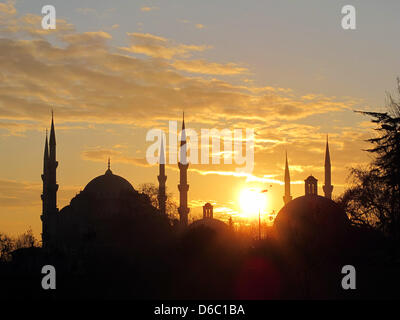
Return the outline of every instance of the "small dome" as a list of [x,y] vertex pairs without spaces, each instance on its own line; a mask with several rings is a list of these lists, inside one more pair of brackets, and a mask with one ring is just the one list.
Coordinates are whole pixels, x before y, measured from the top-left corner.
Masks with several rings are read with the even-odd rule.
[[122,192],[130,191],[134,191],[133,186],[125,179],[120,176],[113,174],[109,168],[105,173],[105,174],[97,177],[90,181],[86,186],[83,191],[84,192],[102,194],[112,193],[114,194]]
[[197,220],[190,224],[189,227],[191,229],[203,226],[210,228],[216,231],[227,231],[229,226],[222,221],[217,219],[211,218],[202,218],[204,219]]

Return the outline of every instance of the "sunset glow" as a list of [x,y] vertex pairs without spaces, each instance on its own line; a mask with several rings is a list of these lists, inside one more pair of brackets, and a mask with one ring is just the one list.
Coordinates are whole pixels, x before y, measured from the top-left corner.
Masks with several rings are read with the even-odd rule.
[[261,193],[261,191],[254,189],[243,189],[240,193],[239,202],[240,204],[240,208],[242,215],[250,219],[258,217],[259,212],[264,213],[267,207],[267,197],[266,193]]
[[[325,23],[309,26],[307,21],[315,21],[315,12],[307,5],[285,1],[277,8],[266,0],[246,6],[249,14],[237,20],[243,13],[243,5],[234,5],[229,1],[222,1],[219,5],[198,1],[185,5],[157,3],[145,4],[139,1],[90,2],[84,3],[55,0],[51,3],[58,11],[56,29],[43,30],[41,6],[35,2],[6,0],[0,4],[1,32],[0,47],[4,88],[0,93],[0,140],[2,160],[0,171],[0,232],[17,235],[31,227],[37,238],[42,233],[41,210],[43,154],[46,128],[50,129],[51,110],[53,109],[57,138],[58,183],[57,204],[60,210],[95,177],[106,172],[109,157],[113,172],[125,178],[137,189],[144,183],[158,184],[156,163],[149,163],[146,157],[148,149],[157,141],[146,141],[149,131],[161,130],[165,135],[167,190],[179,206],[179,175],[175,157],[183,110],[189,139],[189,153],[198,163],[191,162],[188,171],[190,219],[202,218],[202,206],[211,199],[217,216],[226,222],[231,211],[245,218],[257,216],[260,205],[266,215],[283,207],[285,156],[287,150],[290,167],[291,194],[294,198],[304,194],[304,179],[311,174],[319,180],[318,192],[323,195],[325,141],[328,133],[331,153],[333,197],[337,197],[344,192],[349,167],[368,163],[366,139],[371,138],[368,120],[352,110],[380,110],[386,90],[392,90],[399,66],[397,50],[382,53],[380,40],[371,46],[371,39],[396,38],[395,28],[389,32],[382,21],[374,23],[374,28],[343,33],[338,5],[332,2],[317,10]],[[239,156],[233,144],[225,150],[225,141],[233,141],[233,132],[242,132],[243,158],[246,156],[247,129],[254,129],[254,159],[241,164],[235,159]],[[232,139],[218,139],[221,148],[213,150],[213,141],[202,143],[202,130],[209,130],[212,137],[212,129],[230,131]],[[380,61],[379,72],[372,77],[366,73],[375,57]],[[378,9],[392,24],[399,22],[388,7]],[[269,186],[263,201],[252,201],[257,197],[247,189],[261,190]],[[210,146],[208,162],[201,162],[203,145]],[[374,21],[373,8],[366,7],[367,15],[364,19]],[[290,19],[278,19],[290,11],[298,13]],[[305,37],[310,28],[317,30],[315,37]],[[197,149],[192,147],[195,140],[189,135],[197,133]],[[354,63],[349,56],[354,57],[366,56]],[[237,172],[238,167],[251,168],[245,172]],[[232,155],[232,164],[224,160]]]
[[277,1],[119,0],[53,1],[0,0],[0,300],[35,301],[43,308],[55,300],[138,302],[139,307],[130,304],[130,317],[145,313],[144,318],[257,318],[271,314],[270,305],[262,306],[262,301],[289,300],[400,300],[400,64],[399,53],[400,1]]

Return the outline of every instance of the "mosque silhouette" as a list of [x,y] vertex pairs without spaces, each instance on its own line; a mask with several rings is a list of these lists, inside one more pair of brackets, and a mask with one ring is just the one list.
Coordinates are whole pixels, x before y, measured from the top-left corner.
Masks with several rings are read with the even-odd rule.
[[[181,136],[179,171],[179,219],[171,220],[166,211],[166,186],[167,178],[165,170],[164,145],[160,146],[157,205],[153,206],[149,196],[136,190],[128,180],[114,173],[109,160],[105,173],[93,179],[60,211],[57,206],[57,168],[55,124],[52,116],[50,134],[45,140],[43,169],[42,214],[42,247],[21,248],[12,252],[12,260],[3,267],[4,275],[2,279],[7,297],[22,297],[36,299],[258,299],[321,299],[354,298],[354,294],[365,297],[374,297],[381,294],[386,282],[381,283],[382,273],[386,280],[395,278],[399,270],[394,266],[388,269],[375,255],[384,256],[385,243],[381,235],[351,225],[343,209],[332,199],[331,166],[328,140],[326,141],[324,195],[318,195],[318,181],[313,175],[305,178],[304,195],[292,199],[288,156],[285,160],[283,205],[264,238],[255,238],[253,233],[245,234],[241,229],[214,218],[213,207],[209,202],[203,205],[203,218],[189,223],[188,193],[189,189],[185,130]],[[357,280],[363,285],[354,293],[341,289],[342,267],[349,264],[357,265]],[[40,288],[41,267],[51,264],[57,271],[57,290],[44,290]],[[394,281],[386,295],[390,297],[399,294]],[[181,129],[185,129],[184,118]],[[370,265],[372,259],[377,266]]]
[[[163,142],[161,142],[158,180],[159,184],[158,193],[158,208],[153,207],[148,196],[135,190],[128,180],[112,172],[109,158],[106,172],[90,181],[83,190],[76,195],[67,206],[59,210],[57,206],[57,192],[59,187],[57,183],[56,174],[58,163],[56,159],[56,140],[54,120],[52,116],[49,141],[46,133],[45,141],[42,179],[43,183],[42,202],[42,247],[50,251],[55,250],[63,252],[85,252],[103,249],[119,245],[123,234],[128,235],[132,233],[132,226],[138,224],[143,228],[154,234],[155,225],[167,227],[168,219],[166,212],[166,190],[165,159]],[[328,140],[326,140],[324,197],[318,195],[317,179],[310,175],[305,181],[305,195],[292,200],[290,188],[290,177],[288,161],[286,153],[285,174],[285,192],[283,198],[285,206],[279,211],[274,224],[280,236],[285,234],[292,235],[297,233],[306,228],[305,223],[317,230],[319,225],[330,224],[330,231],[342,228],[347,222],[346,214],[331,200],[333,187],[331,183],[331,166]],[[185,121],[183,117],[182,126],[182,132],[180,148],[181,156],[178,164],[180,176],[178,188],[179,192],[179,230],[191,229],[201,226],[210,228],[220,232],[226,232],[230,229],[227,224],[213,217],[213,207],[209,202],[203,206],[203,218],[188,225],[188,215],[190,210],[188,206],[188,194],[189,186],[187,177],[189,164],[186,157],[186,148]],[[146,228],[141,224],[147,224]]]

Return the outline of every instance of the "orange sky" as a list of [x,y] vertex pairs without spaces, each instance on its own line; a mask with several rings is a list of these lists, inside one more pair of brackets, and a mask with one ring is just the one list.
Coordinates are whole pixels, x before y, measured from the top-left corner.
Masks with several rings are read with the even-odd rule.
[[[203,128],[255,129],[255,159],[253,173],[239,176],[232,165],[190,165],[188,174],[191,217],[199,216],[204,202],[213,202],[217,216],[226,219],[227,214],[240,215],[239,193],[245,188],[268,189],[266,212],[282,208],[284,155],[288,151],[293,197],[302,195],[304,191],[303,181],[311,173],[319,179],[319,193],[322,194],[324,155],[326,134],[329,134],[332,168],[333,196],[337,196],[344,190],[349,167],[369,162],[369,156],[361,150],[367,146],[363,141],[373,135],[368,119],[356,114],[352,110],[377,108],[376,101],[383,101],[385,88],[374,88],[374,98],[366,99],[359,94],[360,87],[355,87],[353,96],[349,87],[342,95],[330,83],[340,83],[342,78],[321,74],[310,79],[308,73],[281,68],[278,82],[266,81],[269,70],[278,74],[274,67],[280,60],[264,60],[262,67],[249,56],[235,54],[235,47],[240,51],[241,42],[216,42],[211,31],[231,33],[222,25],[207,23],[207,15],[185,22],[180,13],[170,25],[178,24],[186,30],[173,38],[171,30],[160,28],[153,31],[154,25],[146,29],[146,20],[154,12],[160,16],[165,12],[162,3],[151,6],[144,2],[136,8],[135,14],[141,18],[134,23],[105,15],[106,9],[73,7],[74,16],[69,18],[65,10],[58,17],[57,30],[47,31],[41,29],[39,10],[27,12],[20,2],[9,1],[0,4],[0,148],[1,152],[0,181],[0,231],[15,235],[31,227],[39,236],[41,207],[41,174],[45,130],[50,124],[50,109],[54,108],[56,125],[59,195],[58,205],[60,209],[93,178],[105,172],[108,156],[114,173],[123,176],[135,186],[147,182],[157,183],[157,166],[145,162],[146,149],[152,144],[145,139],[147,131],[154,128],[168,130],[168,120],[176,120],[181,126],[181,114],[184,109],[187,128],[199,131]],[[177,196],[178,173],[177,166],[167,165],[167,188]],[[87,16],[98,12],[98,22],[88,26]],[[248,52],[259,52],[267,48],[250,47]],[[193,43],[189,38],[198,39],[201,32],[208,35]],[[395,77],[389,72],[387,83],[394,83]],[[315,52],[315,59],[321,59],[321,53]],[[249,31],[258,26],[248,25]],[[281,60],[288,59],[286,51]],[[325,87],[316,90],[321,82]],[[357,66],[354,73],[363,67]]]

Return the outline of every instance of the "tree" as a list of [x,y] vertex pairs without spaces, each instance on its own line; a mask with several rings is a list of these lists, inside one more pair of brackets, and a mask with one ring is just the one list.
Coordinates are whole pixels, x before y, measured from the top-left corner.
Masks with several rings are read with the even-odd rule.
[[375,170],[370,167],[366,168],[352,168],[350,175],[352,186],[345,191],[337,200],[337,201],[343,208],[348,215],[350,220],[353,225],[376,229],[384,233],[388,233],[387,227],[388,225],[388,220],[392,213],[392,209],[388,200],[390,197],[390,193],[386,186],[382,181]]
[[379,171],[379,175],[385,184],[396,192],[400,192],[400,80],[398,77],[398,89],[398,100],[396,101],[391,94],[387,94],[387,112],[357,112],[373,117],[371,121],[377,125],[376,131],[378,132],[378,137],[372,138],[367,140],[375,146],[367,151],[375,155],[374,165],[376,170]]
[[398,97],[394,98],[391,94],[387,94],[387,103],[386,101],[387,112],[372,112],[356,111],[372,118],[371,121],[376,124],[377,137],[366,140],[374,146],[366,151],[374,155],[374,159],[370,165],[369,170],[357,169],[352,169],[351,176],[353,179],[353,186],[342,195],[339,200],[348,212],[349,216],[353,223],[375,227],[396,240],[400,240],[400,79],[397,78],[398,85],[397,90]]
[[11,252],[14,250],[15,244],[12,238],[4,234],[0,233],[0,262],[3,261],[7,261],[9,260],[11,256]]
[[15,241],[15,249],[24,248],[26,248],[38,246],[38,242],[36,238],[34,237],[33,232],[31,228],[29,228],[26,232],[17,237]]
[[26,232],[16,237],[16,238],[8,236],[8,235],[0,233],[0,261],[9,261],[11,257],[11,253],[15,250],[23,248],[28,248],[38,246],[38,241],[35,237],[31,228],[29,228]]
[[[158,188],[155,184],[151,183],[144,183],[140,185],[139,184],[138,191],[145,194],[149,196],[151,203],[154,207],[159,208],[158,199]],[[173,194],[168,192],[166,192],[166,212],[169,218],[172,220],[177,218],[177,209],[178,207],[176,203],[173,198]]]

